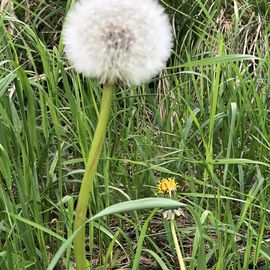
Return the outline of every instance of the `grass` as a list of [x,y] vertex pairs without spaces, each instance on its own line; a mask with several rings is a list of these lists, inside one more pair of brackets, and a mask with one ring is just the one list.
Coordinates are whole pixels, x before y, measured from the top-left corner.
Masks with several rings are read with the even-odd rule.
[[[98,167],[89,218],[109,206],[129,200],[156,196],[156,182],[163,177],[175,177],[179,185],[178,200],[188,206],[182,208],[182,216],[177,219],[177,232],[188,269],[270,269],[270,263],[270,181],[270,109],[269,6],[267,0],[211,1],[162,1],[170,16],[174,28],[175,44],[173,53],[167,67],[160,76],[137,88],[119,85],[114,95],[106,141]],[[8,11],[3,11],[0,18],[0,220],[0,269],[74,269],[74,259],[71,243],[73,218],[79,186],[96,125],[101,97],[101,87],[93,80],[84,78],[71,69],[65,58],[60,34],[63,18],[70,3],[65,1],[15,1]],[[91,255],[92,269],[177,269],[177,259],[171,235],[169,222],[163,220],[160,213],[142,209],[137,211],[121,213],[89,221],[87,228],[90,237],[86,239],[87,251]]]

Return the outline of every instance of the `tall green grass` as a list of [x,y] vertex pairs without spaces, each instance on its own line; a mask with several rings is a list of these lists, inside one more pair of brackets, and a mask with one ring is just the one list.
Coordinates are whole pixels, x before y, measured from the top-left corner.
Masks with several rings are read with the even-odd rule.
[[[270,163],[270,113],[269,6],[266,0],[232,1],[172,1],[163,1],[172,21],[175,39],[174,51],[167,67],[160,76],[137,88],[119,85],[114,97],[106,141],[96,177],[89,218],[110,205],[128,200],[156,196],[156,182],[163,177],[175,177],[180,186],[178,194],[179,201],[189,205],[183,210],[183,216],[177,219],[179,237],[182,241],[182,249],[188,269],[270,269],[269,183]],[[101,95],[101,88],[95,81],[76,74],[66,61],[60,36],[63,17],[70,3],[63,1],[13,1],[14,10],[4,11],[0,18],[0,256],[0,269],[46,269],[55,265],[55,269],[73,269],[74,261],[71,243],[73,217],[79,185],[97,121]],[[94,269],[177,269],[177,261],[168,221],[163,221],[160,213],[152,213],[148,209],[105,217],[88,223],[89,238],[86,242]]]

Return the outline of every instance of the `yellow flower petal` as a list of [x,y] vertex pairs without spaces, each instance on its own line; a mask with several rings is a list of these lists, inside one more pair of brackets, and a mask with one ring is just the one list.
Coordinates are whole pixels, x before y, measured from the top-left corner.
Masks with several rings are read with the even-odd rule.
[[177,191],[178,185],[175,180],[175,178],[165,178],[161,180],[157,183],[157,185],[158,193],[161,194],[166,194],[166,193],[170,194]]

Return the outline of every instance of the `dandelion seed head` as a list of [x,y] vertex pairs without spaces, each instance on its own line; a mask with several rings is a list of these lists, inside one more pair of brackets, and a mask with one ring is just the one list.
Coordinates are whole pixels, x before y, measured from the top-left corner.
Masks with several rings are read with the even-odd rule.
[[137,84],[150,79],[158,73],[166,64],[167,59],[169,58],[172,45],[172,33],[168,18],[163,9],[155,0],[82,0],[75,4],[73,9],[68,14],[63,32],[63,37],[66,55],[74,66],[76,70],[88,76],[97,78],[102,83],[112,83],[119,79],[128,84]]

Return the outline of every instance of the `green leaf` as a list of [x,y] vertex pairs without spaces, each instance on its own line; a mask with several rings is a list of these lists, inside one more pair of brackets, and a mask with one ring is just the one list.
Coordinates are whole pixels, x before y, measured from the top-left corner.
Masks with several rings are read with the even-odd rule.
[[179,65],[166,68],[167,69],[171,69],[183,67],[189,67],[196,66],[211,65],[221,64],[239,61],[245,61],[249,60],[250,61],[259,60],[259,58],[251,55],[237,54],[233,54],[229,55],[222,55],[203,59],[194,61]]
[[130,211],[146,209],[159,208],[173,208],[182,207],[186,205],[177,201],[165,198],[154,198],[149,197],[151,198],[146,198],[142,199],[134,200],[129,201],[116,204],[108,207],[103,210],[97,214],[92,218],[94,220],[104,216],[123,212]]
[[154,258],[161,268],[163,270],[169,270],[169,269],[163,261],[161,257],[156,253],[152,250],[148,249],[143,249],[143,251],[148,253]]
[[145,238],[147,233],[147,229],[150,221],[155,214],[157,210],[158,209],[154,209],[149,216],[145,222],[142,228],[140,236],[138,242],[135,257],[133,263],[132,270],[136,270],[140,268],[139,267],[141,255],[143,244]]

